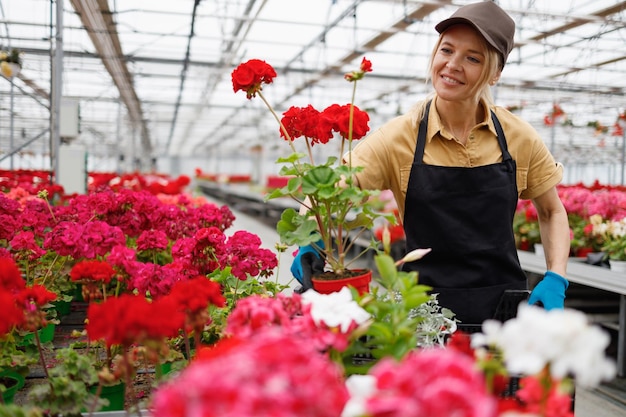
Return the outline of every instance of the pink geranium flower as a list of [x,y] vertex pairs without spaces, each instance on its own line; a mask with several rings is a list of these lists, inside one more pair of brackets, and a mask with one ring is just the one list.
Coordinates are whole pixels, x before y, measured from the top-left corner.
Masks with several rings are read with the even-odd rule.
[[401,417],[412,416],[445,417],[460,415],[467,417],[492,417],[496,415],[496,399],[488,394],[483,376],[476,368],[474,360],[467,355],[454,350],[440,349],[430,349],[411,352],[399,362],[390,358],[382,359],[369,373],[376,378],[376,389],[365,401],[365,408],[369,417]]
[[161,386],[154,395],[153,414],[162,417],[180,417],[194,415],[209,417],[271,416],[278,417],[306,416],[311,417],[338,417],[349,397],[339,368],[325,356],[319,354],[307,340],[275,331],[266,331],[244,341],[222,339],[213,350],[201,355],[184,370],[176,380]]

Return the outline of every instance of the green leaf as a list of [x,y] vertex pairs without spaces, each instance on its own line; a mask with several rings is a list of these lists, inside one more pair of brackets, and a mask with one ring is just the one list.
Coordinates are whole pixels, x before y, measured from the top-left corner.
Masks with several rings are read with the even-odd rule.
[[300,192],[300,189],[302,185],[302,179],[299,177],[292,177],[288,182],[286,189],[289,194],[295,194]]
[[318,231],[317,224],[315,221],[305,216],[301,215],[293,208],[289,208],[284,210],[277,224],[276,229],[283,243],[290,245],[304,246],[318,241],[321,237]]
[[419,306],[426,302],[430,299],[429,295],[424,293],[414,292],[412,291],[411,293],[404,296],[403,298],[406,305],[409,309],[418,307]]
[[281,163],[292,164],[296,163],[299,160],[306,156],[306,154],[296,152],[286,157],[280,157],[277,159],[277,163]]
[[371,228],[373,222],[372,218],[364,213],[358,213],[355,218],[345,223],[344,228],[347,230],[353,230],[359,228]]
[[397,280],[398,272],[394,261],[392,257],[388,255],[384,254],[379,254],[375,256],[375,262],[381,279],[384,283],[383,287],[389,288],[393,288],[394,284]]
[[[306,173],[302,179],[302,190],[304,194],[317,195],[315,194],[325,195],[321,198],[328,198],[328,196],[332,196],[335,191],[336,185],[339,182],[340,178],[333,169],[325,166],[319,166],[312,169],[307,173]],[[332,191],[329,193],[327,188],[331,188]]]

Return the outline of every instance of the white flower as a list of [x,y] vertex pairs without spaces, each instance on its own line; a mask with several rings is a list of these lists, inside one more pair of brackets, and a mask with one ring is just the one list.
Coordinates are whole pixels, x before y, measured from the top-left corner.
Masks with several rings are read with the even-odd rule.
[[346,404],[340,417],[357,417],[366,415],[366,410],[365,405],[367,398],[373,395],[376,390],[376,385],[377,381],[375,377],[371,375],[352,375],[346,379],[346,385],[350,395],[350,398]]
[[316,324],[320,324],[322,322],[331,328],[340,327],[342,332],[346,332],[349,328],[352,322],[356,322],[358,326],[368,321],[372,317],[369,313],[359,306],[357,302],[353,299],[349,287],[343,287],[340,291],[329,294],[320,294],[313,290],[309,290],[302,294],[303,302],[311,304],[311,314]]
[[481,345],[497,346],[502,352],[508,371],[517,375],[535,375],[548,365],[553,377],[561,378],[571,375],[575,377],[577,383],[583,386],[592,387],[598,385],[601,381],[613,378],[616,370],[614,362],[606,357],[604,353],[610,341],[608,334],[596,326],[590,326],[584,313],[570,309],[554,309],[549,311],[522,303],[519,307],[517,317],[502,324],[489,320],[483,323],[483,334],[474,335],[472,342],[474,346]]

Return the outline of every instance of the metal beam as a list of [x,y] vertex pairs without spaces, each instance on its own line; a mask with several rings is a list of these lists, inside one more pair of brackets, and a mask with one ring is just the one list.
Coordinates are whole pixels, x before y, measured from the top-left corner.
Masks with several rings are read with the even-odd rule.
[[118,90],[121,98],[127,109],[132,122],[140,130],[141,142],[145,152],[151,154],[153,150],[147,125],[144,119],[141,103],[134,89],[131,76],[126,64],[117,33],[117,29],[106,0],[69,0],[79,16],[95,48]]

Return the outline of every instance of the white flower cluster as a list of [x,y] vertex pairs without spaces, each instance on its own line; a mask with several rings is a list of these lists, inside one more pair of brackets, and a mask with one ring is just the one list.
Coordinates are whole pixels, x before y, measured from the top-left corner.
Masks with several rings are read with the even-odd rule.
[[609,334],[597,326],[590,325],[584,313],[570,309],[554,309],[549,311],[522,303],[519,307],[517,317],[503,323],[492,320],[484,321],[482,331],[472,336],[473,347],[484,346],[494,346],[501,351],[508,371],[515,375],[535,375],[547,366],[554,378],[574,377],[577,384],[587,387],[597,386],[601,382],[615,377],[616,369],[615,362],[605,356],[605,350],[610,342]]
[[320,294],[313,290],[306,291],[302,296],[303,302],[312,304],[311,314],[316,324],[323,323],[332,328],[339,327],[343,333],[347,332],[352,322],[354,322],[358,325],[364,324],[371,318],[370,314],[358,305],[348,287],[343,287],[340,291],[329,294]]
[[626,236],[626,218],[625,220],[624,218],[617,221],[612,221],[608,223],[608,233],[614,238],[622,238]]
[[593,234],[601,236],[608,236],[612,238],[617,239],[622,238],[626,236],[626,217],[619,220],[603,220],[601,216],[597,214],[590,217],[590,221],[593,226]]

